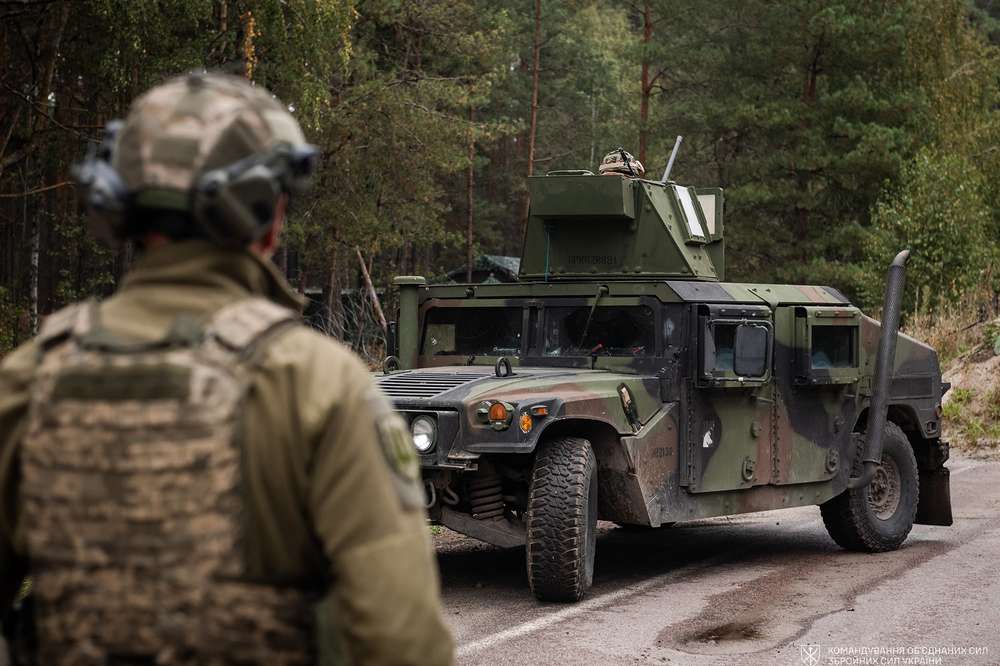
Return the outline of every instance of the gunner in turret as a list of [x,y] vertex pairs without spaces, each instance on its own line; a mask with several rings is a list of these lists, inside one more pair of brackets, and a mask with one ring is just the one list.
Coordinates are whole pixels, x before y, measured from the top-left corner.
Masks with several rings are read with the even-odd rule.
[[635,158],[621,147],[619,147],[608,153],[602,160],[599,166],[598,173],[601,175],[624,175],[631,178],[641,178],[644,174],[644,168],[640,161]]

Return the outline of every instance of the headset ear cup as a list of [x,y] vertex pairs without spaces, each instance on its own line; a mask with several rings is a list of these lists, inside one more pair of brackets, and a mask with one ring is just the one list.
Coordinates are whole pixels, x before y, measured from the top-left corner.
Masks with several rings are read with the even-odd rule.
[[82,206],[87,214],[90,231],[97,239],[111,246],[117,245],[126,235],[127,210],[129,197],[126,185],[116,170],[107,162],[102,159],[92,157],[73,168],[73,175],[82,188]]
[[282,190],[271,169],[263,165],[257,165],[232,178],[225,169],[209,171],[200,177],[193,192],[192,213],[195,221],[209,238],[218,244],[228,247],[243,247],[260,238],[273,221],[274,210]]

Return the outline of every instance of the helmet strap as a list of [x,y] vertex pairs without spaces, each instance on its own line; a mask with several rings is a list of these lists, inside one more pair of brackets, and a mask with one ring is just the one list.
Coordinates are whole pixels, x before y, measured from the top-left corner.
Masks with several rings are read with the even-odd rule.
[[638,177],[631,165],[631,160],[630,160],[627,152],[620,146],[618,150],[630,175],[633,177]]

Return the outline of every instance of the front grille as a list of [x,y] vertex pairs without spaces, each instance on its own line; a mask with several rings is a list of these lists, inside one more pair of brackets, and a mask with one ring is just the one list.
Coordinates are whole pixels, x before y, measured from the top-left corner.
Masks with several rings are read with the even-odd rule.
[[431,372],[409,371],[389,375],[377,378],[377,383],[380,389],[389,397],[395,399],[432,398],[465,384],[487,376],[490,372]]

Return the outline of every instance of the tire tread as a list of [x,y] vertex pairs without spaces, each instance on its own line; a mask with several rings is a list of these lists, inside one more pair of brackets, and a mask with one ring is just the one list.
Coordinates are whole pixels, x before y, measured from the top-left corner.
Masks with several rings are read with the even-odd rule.
[[[919,498],[919,484],[914,477],[912,510],[903,533],[889,538],[876,530],[867,511],[867,488],[849,489],[821,505],[821,514],[828,533],[837,544],[848,550],[873,553],[894,550],[899,547],[908,535],[914,521]],[[908,439],[900,427],[894,423],[886,422],[885,442],[894,439],[903,443],[902,454],[910,459],[900,466],[900,474],[905,475],[908,468],[916,473],[917,467],[916,460]]]
[[537,454],[530,487],[527,522],[527,567],[530,587],[537,598],[548,601],[577,601],[582,598],[590,584],[586,573],[588,501],[591,479],[596,472],[596,459],[589,441],[581,438],[563,437],[545,443]]

